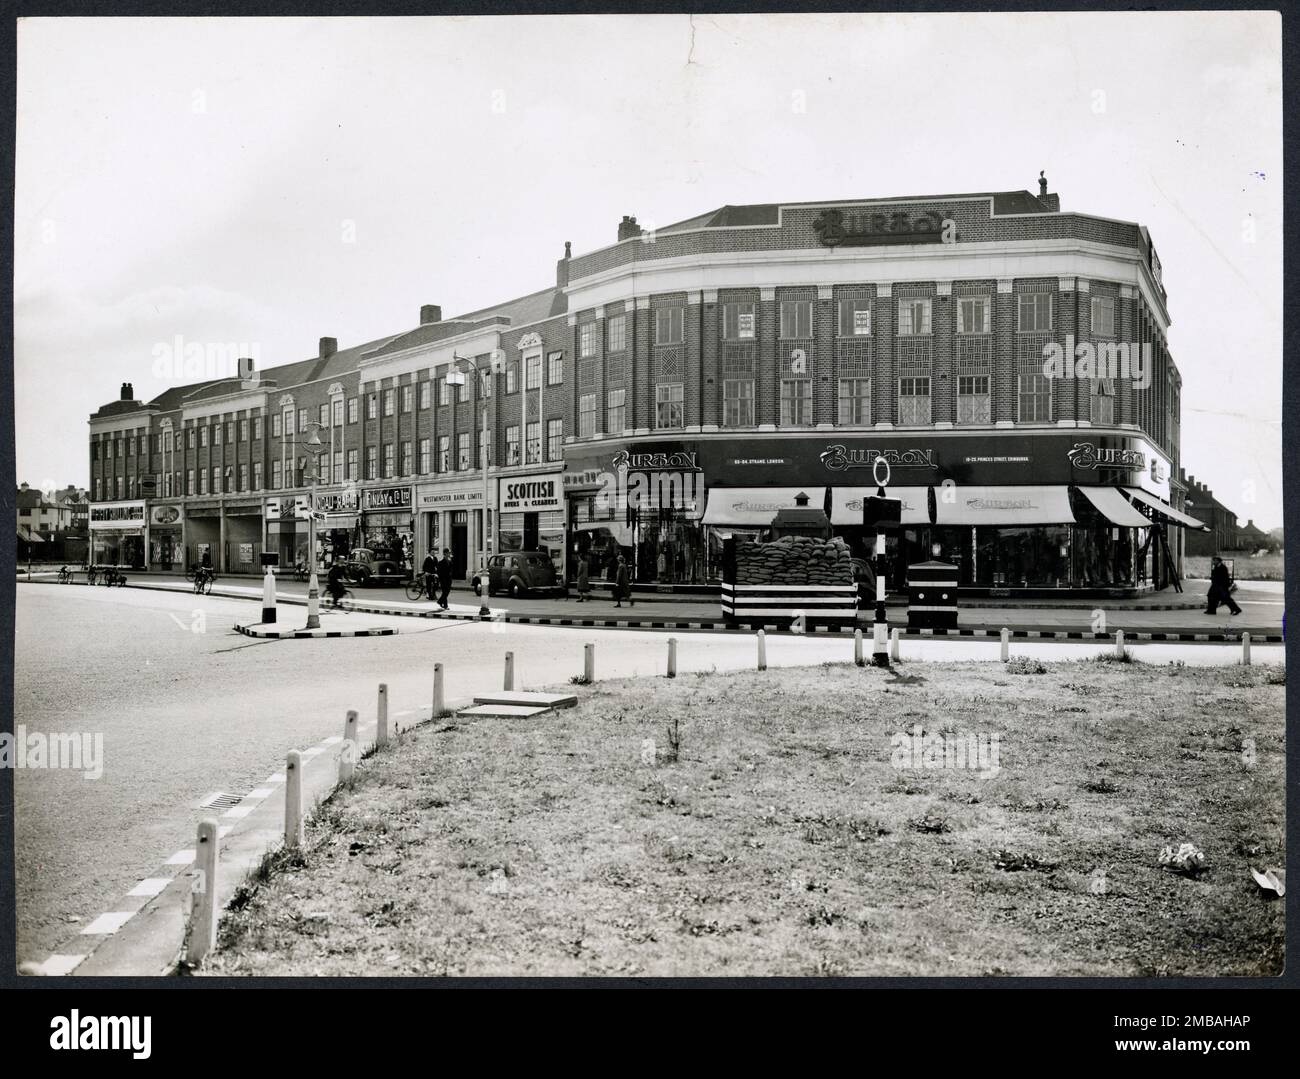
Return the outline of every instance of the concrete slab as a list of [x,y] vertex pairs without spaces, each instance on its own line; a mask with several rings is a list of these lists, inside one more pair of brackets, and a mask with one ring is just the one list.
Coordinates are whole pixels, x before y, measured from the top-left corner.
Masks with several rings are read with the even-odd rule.
[[461,717],[504,718],[532,718],[551,711],[550,707],[502,704],[478,704],[458,710],[456,714]]
[[525,691],[503,691],[494,693],[475,695],[474,704],[509,705],[538,706],[550,708],[565,708],[574,706],[577,700],[576,695]]

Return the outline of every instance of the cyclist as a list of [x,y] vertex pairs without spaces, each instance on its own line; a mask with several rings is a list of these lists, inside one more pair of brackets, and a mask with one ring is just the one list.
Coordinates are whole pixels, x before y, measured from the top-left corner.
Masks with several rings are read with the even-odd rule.
[[334,609],[342,608],[341,599],[345,592],[344,576],[342,563],[336,561],[330,568],[327,579],[327,592],[332,597]]

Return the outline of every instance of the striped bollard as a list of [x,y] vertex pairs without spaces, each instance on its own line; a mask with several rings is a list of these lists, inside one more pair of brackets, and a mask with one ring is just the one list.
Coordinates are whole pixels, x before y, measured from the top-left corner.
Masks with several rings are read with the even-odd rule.
[[514,691],[514,653],[508,650],[505,654],[503,690],[508,691]]
[[296,749],[287,754],[285,777],[286,781],[285,788],[286,799],[285,806],[285,846],[290,847],[300,847],[304,840],[303,795],[302,790],[302,753]]
[[675,678],[677,671],[677,642],[676,638],[669,638],[667,643],[668,647],[667,656],[667,678]]
[[376,746],[385,746],[388,742],[388,684],[380,683],[378,687],[376,730]]
[[268,565],[264,578],[264,588],[262,612],[262,624],[275,624],[277,620],[277,615],[275,587],[275,579],[270,567]]
[[1010,630],[1004,626],[1000,633],[1000,657],[1003,662],[1009,661],[1010,655]]
[[198,963],[215,948],[218,910],[216,904],[218,849],[218,826],[216,820],[208,818],[198,824],[192,891],[193,900],[186,942],[186,958],[189,963]]

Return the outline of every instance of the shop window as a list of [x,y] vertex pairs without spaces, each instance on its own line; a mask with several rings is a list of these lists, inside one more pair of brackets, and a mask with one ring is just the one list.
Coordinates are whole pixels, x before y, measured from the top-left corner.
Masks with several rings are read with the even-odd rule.
[[871,421],[871,379],[840,379],[838,389],[839,425],[868,425]]
[[623,352],[626,348],[626,316],[620,314],[607,319],[606,327],[607,345],[607,350],[611,352]]
[[[547,379],[548,385],[557,385],[563,383],[563,351],[550,352],[547,357]],[[594,329],[594,324],[590,324]],[[594,332],[592,336],[594,342]]]
[[859,299],[843,300],[839,302],[839,337],[867,336],[871,334],[871,299]]
[[991,412],[989,386],[990,380],[988,375],[973,375],[958,377],[957,420],[958,424],[986,424],[991,422]]
[[626,427],[626,409],[625,404],[626,392],[624,388],[607,391],[607,403],[606,430],[613,434],[621,433]]
[[811,382],[807,379],[782,379],[780,390],[780,426],[803,426],[811,423]]
[[909,297],[898,300],[898,335],[903,336],[912,336],[927,335],[931,333],[931,300],[927,297]]
[[578,331],[579,345],[579,356],[583,358],[594,356],[596,353],[598,322],[590,321],[581,324]]
[[1052,331],[1052,293],[1026,293],[1018,296],[1018,330],[1023,333]]
[[378,478],[378,456],[377,447],[373,446],[366,447],[366,479],[371,480]]
[[682,307],[666,307],[655,310],[655,331],[654,344],[659,345],[681,344],[683,340],[684,314]]
[[957,333],[962,334],[986,334],[990,332],[990,298],[984,297],[960,297],[957,304],[958,316],[958,324]]
[[754,422],[754,384],[752,380],[731,379],[723,381],[723,425],[731,427],[741,427],[752,426]]
[[899,379],[898,420],[899,425],[910,425],[929,424],[931,419],[930,379],[926,377],[907,377]]
[[450,436],[439,436],[439,461],[438,468],[439,472],[446,472],[450,471]]
[[684,426],[684,409],[683,386],[680,382],[656,385],[656,428],[661,429],[680,428]]
[[723,310],[723,335],[725,339],[732,340],[753,339],[756,335],[755,305],[751,303],[727,303]]
[[578,412],[578,438],[591,438],[595,432],[596,408],[596,394],[592,393],[580,394]]
[[785,340],[807,339],[812,337],[812,301],[783,301],[780,306],[780,337]]
[[1020,422],[1049,422],[1051,418],[1051,387],[1050,380],[1040,372],[1022,372],[1018,376],[1018,417]]
[[464,471],[470,469],[472,465],[470,457],[470,437],[469,432],[460,432],[457,437],[457,450],[458,470]]
[[1091,301],[1091,331],[1094,336],[1109,337],[1115,336],[1115,303],[1113,297],[1105,296],[1092,296]]
[[547,423],[547,436],[546,459],[550,461],[560,461],[562,457],[563,435],[563,419],[549,419]]
[[526,443],[525,447],[526,457],[526,463],[531,464],[540,462],[541,456],[541,427],[540,422],[531,422],[526,425]]
[[506,444],[506,465],[515,465],[519,463],[520,457],[520,429],[518,425],[511,425],[506,428],[505,440]]

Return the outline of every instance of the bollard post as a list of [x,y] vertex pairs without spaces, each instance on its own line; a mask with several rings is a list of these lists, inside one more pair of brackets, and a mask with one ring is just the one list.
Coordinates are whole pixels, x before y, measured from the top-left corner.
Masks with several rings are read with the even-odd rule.
[[594,643],[588,643],[584,645],[584,678],[587,683],[594,683],[595,679],[595,647]]
[[198,963],[216,946],[217,913],[216,897],[217,887],[218,841],[216,820],[210,818],[202,821],[198,826],[192,890],[193,900],[186,944],[186,958],[189,963]]
[[1241,637],[1242,643],[1242,665],[1251,665],[1251,636],[1249,632],[1243,632]]
[[271,567],[267,566],[264,578],[264,588],[262,614],[262,624],[275,624],[277,620],[275,585],[275,580]]
[[288,753],[286,762],[285,841],[286,847],[300,847],[304,840],[303,795],[302,780],[302,753],[296,749]]
[[357,732],[357,725],[358,713],[354,710],[347,710],[345,722],[345,728],[339,761],[339,769],[338,780],[340,784],[350,781],[354,774],[356,759],[358,755]]
[[510,651],[505,652],[504,675],[504,680],[503,689],[506,691],[514,691],[514,653]]
[[856,666],[860,667],[865,666],[863,635],[861,628],[857,628],[854,632],[854,661]]
[[1003,662],[1009,661],[1010,656],[1010,629],[1003,627],[1000,633],[1000,655]]
[[1124,637],[1124,630],[1117,630],[1115,634],[1115,657],[1118,659],[1123,659],[1125,654]]
[[445,711],[444,678],[443,663],[434,663],[434,675],[432,709],[431,718],[439,718]]
[[891,630],[890,643],[890,654],[892,662],[898,662],[900,657],[899,655],[901,631],[898,627]]
[[669,638],[667,643],[668,645],[667,660],[667,678],[675,678],[677,671],[677,642],[676,638]]
[[384,683],[380,683],[378,689],[376,732],[376,746],[385,746],[388,742],[388,686]]
[[766,645],[765,630],[759,629],[757,633],[757,669],[764,672],[767,668],[766,655]]

